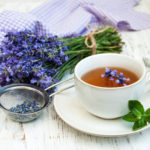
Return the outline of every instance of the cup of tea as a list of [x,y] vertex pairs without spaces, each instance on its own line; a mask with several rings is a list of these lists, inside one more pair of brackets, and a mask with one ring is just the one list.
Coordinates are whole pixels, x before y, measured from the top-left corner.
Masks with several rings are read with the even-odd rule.
[[[92,114],[102,118],[108,119],[112,119],[120,117],[128,113],[129,112],[128,107],[128,101],[131,100],[140,100],[143,95],[146,88],[146,70],[144,64],[134,58],[121,54],[96,54],[98,55],[93,55],[86,58],[80,61],[76,66],[74,71],[75,85],[78,96],[82,106],[89,112]],[[113,79],[110,77],[104,77],[105,75],[105,69],[104,71],[105,67],[112,68],[112,70],[120,70],[120,74],[118,71],[118,75],[124,74],[126,78],[126,80],[129,76],[128,83],[125,83],[122,85],[118,83],[118,86],[116,86],[118,79]],[[129,82],[129,80],[132,81],[133,82]],[[106,78],[104,79],[102,80],[102,78]],[[103,73],[101,71],[103,70]]]

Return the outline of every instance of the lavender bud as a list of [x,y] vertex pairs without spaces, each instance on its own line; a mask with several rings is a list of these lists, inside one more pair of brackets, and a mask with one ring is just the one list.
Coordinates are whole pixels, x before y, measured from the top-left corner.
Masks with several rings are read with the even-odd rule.
[[126,81],[129,82],[130,82],[130,78],[127,78]]
[[115,79],[111,77],[109,80],[113,81]]
[[103,74],[100,76],[103,78],[106,76]]
[[116,82],[118,84],[120,84],[120,80],[117,79]]
[[119,76],[123,77],[123,73],[121,71],[119,75]]
[[111,69],[106,67],[105,69],[105,73],[107,73],[111,72]]

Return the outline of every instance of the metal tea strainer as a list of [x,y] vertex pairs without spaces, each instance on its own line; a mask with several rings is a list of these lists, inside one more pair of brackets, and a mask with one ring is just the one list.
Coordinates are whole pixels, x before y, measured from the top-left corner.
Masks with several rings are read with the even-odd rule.
[[[37,118],[41,113],[46,106],[47,106],[49,102],[49,98],[53,98],[51,97],[63,91],[73,87],[75,85],[72,85],[57,91],[49,95],[46,91],[56,86],[66,82],[75,79],[73,78],[69,78],[69,79],[59,82],[43,90],[41,88],[28,84],[11,84],[0,88],[0,106],[4,111],[9,118],[15,121],[22,122],[27,122]],[[31,101],[29,102],[36,101],[40,109],[37,111],[29,113],[20,113],[11,111],[10,108],[14,107],[21,104],[26,101]]]

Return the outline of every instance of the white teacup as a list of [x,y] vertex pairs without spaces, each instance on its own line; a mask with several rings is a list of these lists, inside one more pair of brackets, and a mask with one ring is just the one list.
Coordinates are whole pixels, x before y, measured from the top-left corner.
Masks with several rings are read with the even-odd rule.
[[[146,70],[144,64],[133,58],[125,55],[119,54],[100,54],[96,55],[90,56],[80,61],[76,66],[74,71],[75,79],[75,85],[77,93],[79,96],[81,103],[86,110],[91,113],[99,117],[101,117],[107,119],[111,119],[120,117],[128,113],[129,112],[128,107],[128,101],[131,100],[138,100],[143,96],[145,88],[146,76],[145,78],[146,72]],[[119,67],[127,69],[133,72],[137,75],[139,79],[134,83],[127,86],[112,88],[98,87],[87,83],[82,80],[81,77],[88,72],[92,70],[101,67]]]

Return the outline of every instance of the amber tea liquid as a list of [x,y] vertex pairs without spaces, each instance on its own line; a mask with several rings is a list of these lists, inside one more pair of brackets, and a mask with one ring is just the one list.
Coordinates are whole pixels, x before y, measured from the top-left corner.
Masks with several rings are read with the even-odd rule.
[[[102,87],[119,87],[123,86],[122,84],[118,84],[117,85],[116,80],[111,81],[110,78],[104,77],[102,79],[101,75],[104,74],[105,74],[105,67],[101,68],[98,68],[90,71],[84,75],[82,76],[82,80],[92,85]],[[125,83],[127,84],[125,85],[129,85],[137,81],[138,79],[137,75],[134,73],[126,69],[117,67],[107,67],[113,70],[117,70],[117,74],[120,74],[122,72],[125,78],[130,78],[130,81]]]

